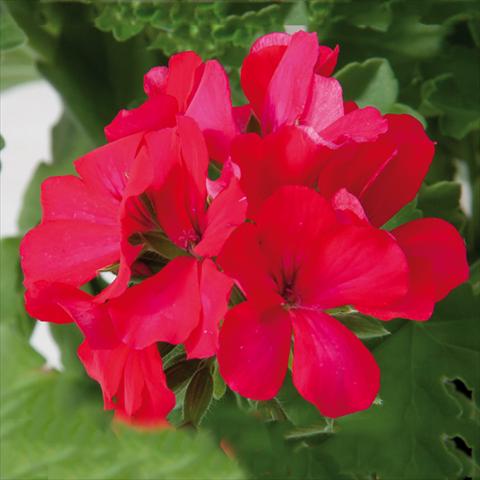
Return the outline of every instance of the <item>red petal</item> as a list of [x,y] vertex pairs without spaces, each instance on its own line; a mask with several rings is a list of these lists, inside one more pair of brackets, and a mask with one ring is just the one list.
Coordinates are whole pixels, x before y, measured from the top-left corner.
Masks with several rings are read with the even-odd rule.
[[269,269],[275,276],[280,291],[293,282],[297,271],[308,259],[312,252],[318,249],[318,245],[325,232],[332,228],[337,226],[336,216],[329,202],[311,188],[297,186],[287,186],[279,189],[265,202],[256,218],[258,229],[258,241],[264,256],[268,259]]
[[106,225],[118,226],[119,208],[119,202],[111,196],[103,194],[88,187],[82,179],[72,175],[57,177],[51,177],[47,179],[42,183],[41,192],[41,200],[43,212],[42,223],[55,220],[77,220]]
[[366,107],[366,108],[354,110],[335,121],[335,122],[320,132],[321,137],[329,142],[332,142],[338,145],[351,141],[360,143],[376,140],[379,136],[387,131],[387,121],[383,118],[378,110],[372,107]]
[[314,75],[313,84],[311,88],[310,96],[304,111],[300,120],[302,124],[312,127],[316,132],[320,132],[332,124],[344,115],[342,89],[339,82],[333,78],[329,78],[318,75]]
[[316,242],[314,253],[298,272],[296,279],[296,291],[300,298],[300,304],[324,309],[353,304],[360,309],[364,306],[385,306],[404,295],[407,289],[407,266],[405,256],[389,233],[375,228],[354,226],[341,226],[325,234]]
[[140,356],[136,352],[132,355],[128,355],[124,366],[123,397],[123,402],[126,415],[130,417],[142,406],[142,395],[138,393],[142,392],[144,385],[143,373],[141,367]]
[[273,32],[260,37],[251,45],[250,53],[257,53],[269,47],[276,46],[287,46],[290,44],[292,36],[289,34],[282,32]]
[[[204,227],[205,220],[206,180],[208,164],[208,156],[203,136],[193,120],[188,118],[178,116],[178,136],[175,130],[164,130],[146,135],[146,142],[148,149],[145,162],[138,162],[138,171],[139,185],[135,192],[140,192],[142,188],[146,188],[147,195],[153,205],[157,221],[173,242],[182,248],[188,248],[191,243],[198,241],[200,233]],[[152,183],[147,187],[142,182],[142,167],[146,162],[150,164],[150,168],[154,170]],[[138,198],[133,198],[128,206],[129,210],[125,216],[130,217],[135,216],[135,210],[143,210]]]
[[168,68],[164,66],[157,66],[150,69],[144,76],[144,90],[146,95],[150,97],[159,94],[164,94],[166,93],[168,74]]
[[[271,175],[265,175],[265,171],[271,166],[267,159],[268,157],[264,140],[259,135],[251,133],[252,134],[239,135],[232,143],[232,160],[240,169],[240,184],[248,199],[248,216],[250,217],[273,191],[275,187],[271,183]],[[275,172],[276,168],[274,170],[270,169],[271,174]]]
[[326,46],[319,46],[319,53],[317,62],[315,68],[315,73],[327,77],[329,77],[333,72],[337,63],[339,52],[339,47],[337,44],[334,49],[332,49]]
[[323,415],[334,418],[366,409],[371,405],[379,389],[380,383],[380,371],[373,356],[357,337],[338,321],[323,313],[298,309],[292,312],[294,342],[293,383],[304,398],[315,405]]
[[106,409],[114,409],[117,418],[135,424],[147,426],[156,426],[164,424],[166,417],[175,405],[175,396],[167,387],[161,358],[155,345],[142,350],[133,350],[123,344],[113,350],[92,350],[85,341],[78,349],[78,354],[89,375],[101,385]]
[[264,308],[282,303],[282,298],[276,293],[277,287],[274,281],[269,274],[266,260],[258,244],[257,229],[252,223],[246,223],[237,228],[228,239],[218,257],[218,262],[227,275],[231,276],[235,280],[251,302],[256,303]]
[[233,282],[229,277],[219,271],[213,262],[206,258],[201,264],[200,292],[201,296],[202,310],[200,321],[196,328],[185,342],[185,347],[188,354],[188,358],[206,358],[215,355],[218,349],[218,334],[219,324],[227,311],[229,298]]
[[230,235],[233,230],[245,220],[245,216],[247,204],[245,195],[241,189],[237,180],[234,177],[230,182],[229,186],[218,195],[213,201],[208,209],[206,219],[206,228],[202,236],[202,240],[197,245],[194,250],[197,255],[213,257],[218,255],[226,240]]
[[175,116],[178,110],[176,101],[172,96],[159,94],[146,100],[143,104],[136,108],[129,110],[124,109],[119,112],[109,125],[104,128],[106,139],[111,142],[138,132],[144,132],[175,126]]
[[174,407],[176,402],[174,393],[167,387],[165,375],[163,371],[162,360],[160,356],[156,345],[143,350],[143,354],[141,357],[141,368],[145,386],[144,390],[143,403],[139,410],[136,412],[135,421],[152,426],[156,426],[164,424],[167,416]]
[[197,212],[204,209],[206,198],[206,181],[208,170],[209,159],[208,152],[204,137],[197,124],[191,118],[179,116],[177,122],[182,156],[187,175],[192,179],[193,183],[190,194],[191,198],[190,203],[190,207],[194,216]]
[[319,177],[319,188],[321,193],[330,197],[343,187],[359,198],[371,222],[376,226],[381,226],[405,205],[414,198],[429,167],[434,153],[434,145],[427,137],[420,123],[415,119],[407,115],[387,115],[388,131],[376,141],[371,143],[346,145],[333,152],[323,165]]
[[210,180],[207,176],[207,191],[209,196],[214,199],[224,190],[229,186],[233,179],[240,179],[240,167],[236,164],[229,157],[224,163],[222,168],[220,177],[216,180]]
[[313,77],[313,72],[318,56],[318,43],[316,33],[308,33],[301,31],[294,34],[270,81],[262,110],[261,118],[262,127],[265,132],[270,132],[285,124],[292,125],[300,116],[305,108]]
[[186,111],[186,115],[194,119],[197,123],[205,136],[211,157],[216,160],[223,162],[228,158],[229,154],[231,141],[238,132],[233,115],[229,84],[227,76],[223,68],[216,60],[206,61],[204,70],[197,89]]
[[250,217],[256,213],[263,202],[281,186],[298,184],[303,185],[314,186],[320,166],[317,145],[311,141],[308,135],[298,128],[290,126],[284,126],[277,131],[262,138],[254,134],[238,136],[232,144],[232,158],[239,166],[241,170],[241,185],[247,196],[248,202],[248,216]]
[[365,189],[360,199],[372,223],[377,226],[381,226],[403,207],[415,197],[430,166],[434,153],[434,144],[427,136],[419,121],[408,115],[387,115],[388,125],[388,131],[380,140],[396,149],[397,153],[393,157]]
[[[269,83],[276,69],[286,50],[287,45],[290,41],[290,35],[283,33],[271,34],[259,38],[254,44],[250,52],[244,60],[241,71],[241,82],[242,88],[257,118],[261,118]],[[277,41],[283,39],[283,44]]]
[[409,289],[406,296],[382,310],[375,309],[370,312],[380,318],[386,320],[397,317],[409,318],[415,320],[427,320],[431,316],[435,303],[443,298],[452,290],[469,279],[469,272],[464,241],[454,227],[441,219],[431,218],[425,218],[412,221],[397,228],[391,232],[395,237],[407,257],[409,269]]
[[231,309],[227,314],[220,333],[220,345],[218,355],[218,359],[221,375],[230,388],[243,396],[257,400],[268,400],[275,396],[280,388],[286,373],[287,369],[291,338],[291,325],[288,313],[278,307],[260,313],[250,302],[244,302]]
[[101,384],[105,405],[105,409],[110,409],[114,408],[113,400],[119,389],[123,378],[124,366],[130,349],[125,344],[119,344],[117,348],[106,350],[95,350],[90,347],[86,340],[79,347],[77,353],[85,368],[89,376]]
[[367,187],[379,174],[385,166],[392,158],[396,152],[395,146],[384,142],[383,143],[382,138],[375,142],[359,144],[355,143],[351,143],[343,146],[332,152],[321,166],[318,185],[320,193],[328,197],[332,197],[341,189],[345,189],[350,193],[361,199],[361,196]]
[[30,315],[39,320],[56,323],[68,323],[74,321],[88,340],[91,347],[102,349],[115,347],[119,341],[104,305],[95,303],[93,297],[78,289],[67,285],[56,283],[38,282],[28,287],[25,296],[26,308]]
[[142,134],[135,134],[110,143],[96,149],[75,161],[75,169],[91,190],[110,196],[119,202],[121,201],[127,182],[127,175],[133,163],[140,146],[143,136]]
[[248,103],[247,105],[233,107],[233,115],[238,132],[243,133],[246,131],[248,124],[250,120],[252,111],[251,107]]
[[195,259],[186,257],[177,257],[158,273],[141,283],[130,288],[121,296],[112,300],[108,304],[111,316],[124,342],[134,348],[140,349],[159,341],[176,344],[184,342],[198,324],[200,312],[200,301],[198,267],[198,263]]
[[82,220],[55,220],[38,226],[26,234],[21,244],[20,250],[22,266],[27,286],[31,283],[40,280],[55,282],[60,282],[76,286],[82,285],[97,275],[98,271],[118,261],[119,257],[120,234],[117,227],[89,222]]
[[193,94],[196,81],[196,76],[197,70],[202,64],[202,60],[197,54],[192,51],[187,51],[172,56],[169,61],[168,76],[166,91],[167,94],[177,98],[179,112],[185,112],[188,107],[189,101]]
[[358,198],[351,194],[344,188],[336,193],[332,199],[332,206],[340,223],[348,225],[352,224],[360,226],[369,226],[369,221],[363,208]]

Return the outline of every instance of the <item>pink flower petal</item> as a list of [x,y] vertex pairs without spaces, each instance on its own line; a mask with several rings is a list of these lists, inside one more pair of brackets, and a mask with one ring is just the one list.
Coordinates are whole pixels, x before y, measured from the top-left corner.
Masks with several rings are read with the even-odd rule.
[[318,75],[314,75],[313,83],[308,101],[299,122],[312,128],[317,132],[321,132],[344,115],[342,91],[340,84],[336,79],[325,77]]
[[338,119],[332,124],[319,133],[321,137],[327,141],[340,145],[349,141],[360,142],[368,142],[376,140],[379,136],[387,131],[387,121],[383,118],[378,110],[372,107],[364,107],[366,108],[354,110]]
[[144,91],[146,95],[150,97],[159,94],[165,94],[167,85],[168,73],[168,67],[162,66],[157,66],[150,69],[144,76]]
[[229,154],[231,139],[239,132],[233,115],[228,78],[223,68],[216,60],[206,61],[203,73],[196,91],[187,109],[185,114],[196,121],[205,136],[211,157],[218,161],[223,162],[228,158]]
[[313,76],[313,72],[318,56],[318,42],[316,33],[308,33],[301,31],[293,35],[289,44],[269,83],[262,111],[261,121],[263,130],[267,132],[273,131],[285,124],[293,125],[300,116],[305,108]]
[[336,193],[332,199],[332,206],[335,211],[337,218],[340,223],[348,225],[351,224],[361,226],[369,226],[369,221],[365,212],[358,198],[351,194],[344,187]]

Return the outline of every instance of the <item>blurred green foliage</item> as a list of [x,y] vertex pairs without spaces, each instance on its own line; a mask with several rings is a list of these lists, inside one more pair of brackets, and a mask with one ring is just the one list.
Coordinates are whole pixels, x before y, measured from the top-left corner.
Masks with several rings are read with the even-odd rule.
[[[234,395],[222,382],[215,364],[189,363],[180,349],[165,353],[170,382],[175,383],[179,404],[170,418],[175,425],[200,425],[196,434],[179,430],[148,434],[111,427],[109,416],[101,412],[98,388],[84,374],[74,353],[81,336],[70,326],[55,326],[53,333],[61,349],[64,373],[46,372],[27,342],[34,323],[23,311],[17,239],[2,239],[1,318],[2,329],[1,458],[2,478],[216,478],[392,479],[479,478],[480,347],[478,343],[480,224],[480,5],[479,1],[403,0],[325,0],[262,2],[111,1],[81,0],[72,2],[9,0],[1,2],[0,39],[0,85],[2,90],[43,75],[63,98],[65,113],[52,132],[53,148],[51,163],[40,163],[26,192],[18,226],[22,233],[38,223],[41,214],[38,199],[41,182],[48,176],[72,172],[72,160],[104,141],[103,128],[119,109],[143,100],[142,76],[151,66],[167,63],[169,54],[192,48],[205,58],[219,58],[232,78],[232,96],[237,105],[245,102],[239,87],[239,67],[254,38],[267,32],[284,30],[284,25],[303,25],[319,34],[320,43],[342,47],[336,77],[342,82],[346,99],[393,113],[408,113],[423,121],[431,138],[437,142],[435,160],[419,195],[387,224],[388,229],[424,215],[444,218],[458,227],[466,240],[472,267],[472,279],[439,304],[432,319],[425,324],[399,320],[386,324],[346,315],[342,320],[371,347],[383,372],[380,396],[371,409],[333,422],[324,418],[297,394],[289,378],[276,400],[255,403]],[[460,208],[460,175],[472,200],[466,212]],[[231,462],[219,451],[219,441],[237,460]],[[198,378],[209,385],[208,391],[197,391]],[[195,410],[193,398],[201,397],[201,408]]]

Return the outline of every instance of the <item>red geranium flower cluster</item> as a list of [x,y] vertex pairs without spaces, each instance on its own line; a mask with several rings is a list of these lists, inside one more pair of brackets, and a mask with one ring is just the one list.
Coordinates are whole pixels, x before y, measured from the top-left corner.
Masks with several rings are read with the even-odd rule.
[[[37,319],[58,323],[75,322],[86,338],[77,352],[89,375],[101,384],[106,408],[114,409],[118,417],[146,424],[160,424],[175,405],[175,396],[167,386],[157,342],[184,345],[187,357],[201,359],[217,355],[221,374],[230,388],[251,399],[269,400],[279,391],[288,367],[293,335],[293,381],[301,395],[328,417],[337,417],[369,407],[379,390],[380,372],[371,353],[352,332],[328,313],[332,309],[347,306],[386,321],[398,317],[421,321],[429,319],[435,303],[468,278],[464,241],[450,224],[435,218],[415,220],[390,231],[380,228],[415,196],[432,160],[434,147],[419,122],[409,115],[383,115],[373,107],[359,108],[353,102],[343,102],[341,84],[332,76],[339,50],[318,45],[315,33],[299,32],[293,35],[274,33],[257,39],[244,61],[240,80],[249,105],[232,108],[227,76],[218,61],[203,62],[193,51],[172,56],[167,67],[155,67],[146,74],[144,84],[147,100],[135,110],[122,110],[105,130],[108,143],[74,162],[78,176],[52,177],[42,185],[43,219],[24,239],[21,248],[28,311]],[[116,279],[94,298],[79,288],[107,269],[116,271]],[[223,167],[219,179],[208,177],[209,166]],[[229,301],[234,287],[243,299],[240,303]]]

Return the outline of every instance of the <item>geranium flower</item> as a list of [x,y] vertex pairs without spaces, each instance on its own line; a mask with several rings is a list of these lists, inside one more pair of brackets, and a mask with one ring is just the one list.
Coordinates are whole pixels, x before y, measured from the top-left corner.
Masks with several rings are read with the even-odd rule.
[[334,148],[348,141],[364,142],[373,140],[386,131],[387,126],[379,111],[371,106],[362,109],[352,108],[351,104],[343,105],[341,86],[338,81],[329,77],[335,66],[338,54],[338,46],[332,51],[327,47],[319,46],[316,33],[308,33],[301,31],[291,35],[280,33],[272,33],[259,38],[252,46],[242,66],[241,75],[242,88],[265,134],[275,131],[284,125],[296,125],[307,132],[317,143]]
[[327,313],[331,309],[347,306],[385,320],[400,316],[420,320],[428,319],[436,302],[469,277],[464,242],[452,226],[440,219],[421,219],[401,226],[390,232],[372,227],[357,198],[344,189],[333,196],[331,204],[321,195],[306,187],[288,186],[279,189],[263,204],[252,223],[242,225],[231,235],[219,257],[222,268],[235,279],[247,300],[228,311],[221,331],[218,357],[221,373],[230,387],[244,396],[258,400],[266,400],[276,395],[282,383],[287,369],[292,329],[294,334],[293,381],[302,396],[314,404],[326,416],[337,417],[369,407],[379,389],[379,371],[372,356],[355,335]]
[[[232,146],[232,159],[241,169],[241,184],[249,200],[249,214],[253,214],[263,201],[281,185],[300,184],[313,187],[318,186],[321,193],[331,198],[340,188],[346,188],[365,202],[372,204],[370,209],[371,221],[379,227],[404,205],[414,198],[433,158],[434,147],[418,121],[409,115],[382,115],[372,107],[360,109],[352,102],[344,103],[340,83],[329,77],[336,63],[338,51],[319,46],[315,33],[298,32],[293,35],[278,33],[269,34],[255,41],[242,67],[242,86],[256,116],[262,125],[263,135],[251,134],[237,136]],[[376,202],[376,193],[383,190],[383,202]],[[378,211],[373,211],[374,202]]]
[[325,416],[336,417],[367,408],[376,396],[379,386],[380,373],[372,355],[354,334],[328,314],[328,310],[350,304],[359,310],[385,306],[402,297],[407,289],[408,273],[406,257],[389,233],[365,225],[342,225],[329,202],[312,189],[296,186],[281,188],[266,201],[252,223],[242,225],[228,239],[219,257],[219,262],[225,272],[234,278],[248,300],[228,311],[221,330],[218,357],[221,374],[231,388],[244,396],[259,400],[271,399],[279,390],[287,369],[293,328],[294,336],[293,381],[302,396],[316,405]]
[[27,303],[30,314],[39,319],[57,323],[68,323],[75,322],[86,338],[78,349],[78,355],[89,375],[101,385],[106,410],[114,409],[116,417],[128,422],[142,425],[157,426],[164,424],[167,415],[175,405],[175,395],[168,389],[162,366],[162,359],[155,344],[143,349],[133,349],[120,341],[105,304],[99,304],[91,295],[71,286],[57,283],[37,282],[27,292]]
[[249,107],[232,107],[228,78],[222,66],[215,59],[204,62],[192,50],[174,55],[170,58],[168,67],[161,66],[152,68],[144,77],[144,89],[148,99],[137,108],[129,110],[121,110],[114,119],[105,129],[106,138],[111,141],[139,132],[145,132],[175,126],[177,113],[193,118],[197,123],[205,136],[211,157],[216,160],[222,162],[228,158],[230,141],[245,127],[249,117]]
[[[89,374],[103,385],[106,409],[113,406],[119,414],[137,421],[150,415],[152,422],[163,419],[171,407],[171,393],[167,394],[161,371],[148,378],[146,371],[155,371],[162,361],[154,352],[156,342],[184,343],[189,357],[203,358],[216,354],[218,339],[218,325],[226,310],[232,282],[230,278],[218,270],[211,258],[216,256],[230,232],[245,219],[246,200],[235,178],[217,189],[214,198],[207,193],[208,152],[202,132],[191,118],[180,116],[177,120],[178,126],[144,134],[136,134],[113,142],[76,161],[76,167],[81,177],[70,176],[50,178],[42,187],[43,222],[25,236],[21,247],[22,261],[25,277],[27,311],[37,319],[59,323],[75,321],[86,339],[79,353]],[[117,279],[96,297],[91,297],[77,288],[113,264],[119,264]],[[127,289],[132,272],[142,280],[138,285]],[[111,369],[110,361],[120,361],[117,371]]]

